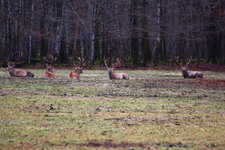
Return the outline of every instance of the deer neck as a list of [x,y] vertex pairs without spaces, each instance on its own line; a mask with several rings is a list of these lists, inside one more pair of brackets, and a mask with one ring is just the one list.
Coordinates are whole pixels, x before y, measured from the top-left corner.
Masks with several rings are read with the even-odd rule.
[[108,71],[109,76],[110,76],[114,73],[112,71]]
[[184,78],[188,77],[188,71],[186,70],[182,70],[182,74]]
[[75,72],[77,77],[79,78],[81,73],[79,72]]
[[114,79],[114,77],[115,75],[113,74],[116,74],[111,71],[108,71],[109,77],[110,79]]
[[9,69],[8,71],[10,75],[14,75],[15,73],[15,69],[13,68]]

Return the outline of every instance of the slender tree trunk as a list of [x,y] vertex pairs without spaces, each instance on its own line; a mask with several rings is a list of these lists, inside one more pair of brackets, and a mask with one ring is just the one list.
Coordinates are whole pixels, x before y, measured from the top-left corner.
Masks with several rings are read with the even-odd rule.
[[56,9],[57,15],[57,21],[56,30],[56,34],[55,47],[54,52],[57,56],[61,56],[59,55],[60,53],[60,47],[62,35],[63,26],[62,23],[63,13],[62,15],[63,11],[63,6],[64,2],[62,1],[58,1],[56,5],[57,5],[57,11]]
[[138,12],[137,8],[138,2],[137,0],[132,0],[131,3],[131,54],[132,64],[136,66],[138,65],[139,57],[138,59],[139,54],[139,50],[138,52],[139,47],[138,32],[138,18],[137,14]]
[[34,15],[33,17],[34,9],[34,4],[35,3],[31,2],[31,12],[30,25],[30,29],[29,42],[28,46],[27,59],[27,63],[30,64],[31,62],[32,47],[32,37],[33,27],[33,23]]
[[142,0],[142,8],[143,6],[142,13],[142,20],[141,18],[142,26],[142,37],[141,42],[142,40],[141,46],[142,44],[141,48],[143,51],[143,65],[146,66],[147,64],[148,63],[152,61],[152,55],[149,36],[148,30],[147,15],[147,7],[146,9],[147,2],[146,0]]

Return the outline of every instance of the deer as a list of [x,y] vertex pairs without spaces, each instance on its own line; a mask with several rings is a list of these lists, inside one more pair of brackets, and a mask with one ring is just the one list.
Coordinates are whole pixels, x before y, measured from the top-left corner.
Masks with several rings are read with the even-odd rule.
[[12,77],[34,77],[34,74],[32,72],[21,69],[17,69],[13,67],[15,67],[15,64],[10,63],[6,64],[9,66],[5,69],[10,73],[8,74]]
[[52,64],[58,59],[50,54],[49,54],[45,57],[44,58],[44,62],[46,69],[46,71],[44,71],[43,76],[45,78],[56,78],[57,76],[54,72],[52,68],[52,67],[51,63]]
[[116,67],[117,67],[119,63],[119,59],[117,58],[115,63],[113,63],[111,67],[108,67],[107,61],[108,60],[104,58],[104,63],[109,75],[109,79],[113,80],[116,79],[120,79],[120,80],[124,79],[129,80],[130,78],[128,74],[124,73],[115,73],[114,71]]
[[73,71],[69,73],[69,78],[73,79],[80,80],[80,74],[83,73],[83,69],[84,65],[85,65],[84,60],[83,58],[78,58],[79,62],[79,64],[77,64],[74,62],[73,61],[74,70]]
[[182,76],[185,78],[203,78],[203,73],[202,73],[198,71],[189,71],[188,66],[191,64],[192,60],[190,57],[186,62],[186,64],[184,64],[180,63],[179,57],[176,57],[175,60],[176,64],[180,67],[181,65]]
[[54,72],[51,65],[46,65],[46,71],[44,71],[43,76],[43,77],[48,78],[56,78],[57,76]]

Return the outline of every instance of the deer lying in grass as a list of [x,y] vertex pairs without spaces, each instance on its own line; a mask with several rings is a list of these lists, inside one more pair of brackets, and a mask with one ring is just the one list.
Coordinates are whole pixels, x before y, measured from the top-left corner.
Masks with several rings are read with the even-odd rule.
[[46,65],[46,71],[44,71],[43,76],[43,77],[48,78],[56,78],[57,76],[54,72],[51,65]]
[[73,71],[69,73],[69,78],[74,79],[80,80],[78,79],[80,79],[80,74],[83,73],[83,69],[84,65],[85,65],[84,60],[83,58],[78,58],[79,60],[79,64],[73,63],[74,69]]
[[116,69],[114,68],[117,67],[119,63],[119,59],[117,59],[115,63],[112,64],[112,67],[108,67],[107,63],[107,59],[104,59],[104,63],[107,69],[109,75],[109,79],[112,79],[110,80],[115,79],[125,79],[129,80],[130,78],[128,74],[124,73],[116,73],[112,72]]
[[46,71],[44,71],[43,76],[43,77],[48,78],[56,78],[57,76],[54,72],[52,68],[52,65],[55,61],[56,63],[57,58],[50,54],[49,54],[45,57],[44,58],[44,62],[46,69]]
[[175,59],[176,63],[180,68],[181,65],[181,68],[182,74],[184,78],[203,78],[203,73],[196,71],[190,71],[189,72],[188,67],[192,61],[192,59],[189,59],[187,60],[185,65],[181,64],[179,58],[180,57],[176,57]]
[[8,67],[6,69],[9,73],[11,77],[34,77],[34,74],[31,72],[21,69],[15,69],[14,66],[16,65],[9,63],[8,62]]

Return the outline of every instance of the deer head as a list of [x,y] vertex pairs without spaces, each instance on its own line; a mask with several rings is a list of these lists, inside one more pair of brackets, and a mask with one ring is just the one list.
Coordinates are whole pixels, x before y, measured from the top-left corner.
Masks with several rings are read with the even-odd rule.
[[54,72],[52,66],[47,64],[46,65],[46,70],[53,73]]
[[80,74],[83,73],[83,67],[85,66],[85,62],[84,58],[80,58],[79,56],[78,61],[79,62],[73,62],[74,69],[73,72],[70,72],[69,77],[75,79],[80,79]]
[[107,61],[109,60],[105,58],[104,59],[104,63],[106,68],[108,72],[113,72],[114,71],[116,67],[118,67],[120,63],[120,59],[118,57],[114,63],[112,63],[111,67],[108,67]]
[[74,68],[74,72],[83,73],[83,67],[85,66],[85,62],[84,58],[78,57],[78,62],[76,63],[75,61],[73,64]]
[[57,57],[55,57],[51,54],[48,54],[48,55],[44,57],[44,64],[46,68],[46,70],[50,72],[54,72],[53,69],[52,65],[57,61]]
[[52,64],[54,64],[56,62],[57,58],[50,54],[49,54],[45,57],[44,58],[44,65],[46,69],[46,70],[43,74],[44,77],[51,78],[56,78],[56,75],[53,70]]
[[14,69],[15,65],[15,64],[11,62],[7,62],[7,66],[6,70],[9,71]]

